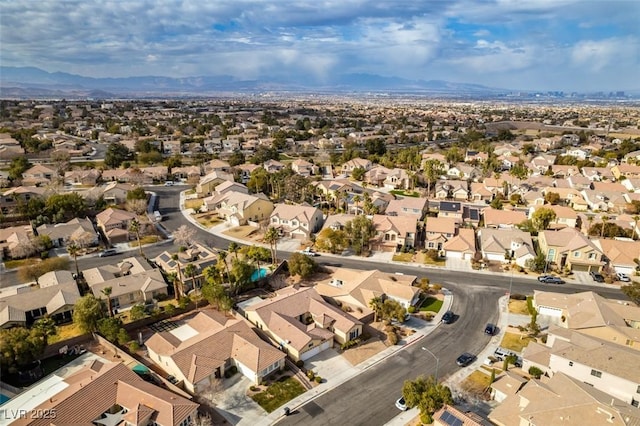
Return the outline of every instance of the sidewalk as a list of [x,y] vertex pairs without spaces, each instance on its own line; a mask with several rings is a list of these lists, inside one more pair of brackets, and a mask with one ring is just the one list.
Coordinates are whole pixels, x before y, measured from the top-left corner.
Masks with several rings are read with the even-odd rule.
[[[333,378],[328,378],[326,382],[290,401],[286,405],[292,412],[305,404],[356,376],[366,370],[374,366],[408,346],[416,343],[436,329],[441,323],[441,316],[451,307],[453,299],[452,293],[443,288],[445,294],[442,307],[438,313],[431,322],[426,322],[418,320],[414,318],[408,321],[409,323],[414,322],[414,326],[415,333],[405,339],[401,340],[399,344],[388,348],[365,361],[357,365],[341,371]],[[283,406],[268,415],[256,425],[270,425],[275,423],[283,417]],[[241,421],[239,424],[248,424]],[[421,325],[416,321],[420,321]]]

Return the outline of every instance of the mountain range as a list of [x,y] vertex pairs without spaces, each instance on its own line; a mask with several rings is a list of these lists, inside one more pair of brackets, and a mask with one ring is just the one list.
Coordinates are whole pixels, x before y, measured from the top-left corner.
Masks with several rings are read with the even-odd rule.
[[0,71],[0,96],[6,98],[33,98],[44,97],[93,98],[103,99],[128,97],[195,96],[212,96],[223,93],[290,92],[321,92],[334,93],[357,92],[387,92],[433,94],[443,96],[494,96],[510,92],[508,90],[492,88],[476,84],[456,83],[438,80],[413,80],[368,74],[345,74],[333,76],[331,82],[320,82],[305,80],[293,81],[275,77],[256,80],[239,80],[229,75],[213,76],[203,76],[179,78],[151,76],[116,78],[95,78],[60,72],[51,73],[35,67],[13,67],[1,66]]

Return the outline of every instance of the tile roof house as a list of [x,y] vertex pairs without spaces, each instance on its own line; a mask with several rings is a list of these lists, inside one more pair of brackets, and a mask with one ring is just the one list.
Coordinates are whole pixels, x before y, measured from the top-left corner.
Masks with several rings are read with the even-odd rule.
[[549,223],[549,229],[560,229],[565,227],[574,228],[578,225],[577,224],[578,214],[572,208],[563,206],[545,204],[547,205],[530,206],[529,211],[528,218],[531,219],[534,212],[543,207],[555,211],[556,217],[553,221]]
[[279,171],[285,168],[286,166],[285,164],[276,160],[274,160],[270,159],[263,163],[263,167],[267,172],[271,173]]
[[270,216],[270,225],[279,229],[281,234],[285,235],[290,238],[303,239],[307,239],[321,228],[324,220],[322,211],[315,207],[300,205],[276,204]]
[[230,164],[223,160],[217,159],[213,159],[204,165],[204,169],[205,175],[215,171],[220,172],[230,172],[231,168]]
[[[217,263],[217,253],[203,245],[197,243],[190,246],[185,250],[174,254],[176,259],[172,253],[165,251],[158,255],[152,260],[166,273],[175,273],[182,277],[183,284],[188,288],[194,288],[194,285],[203,285],[203,273],[204,269]],[[193,276],[189,276],[186,270],[188,265],[192,265],[196,268]]]
[[248,163],[246,164],[242,164],[235,167],[235,169],[239,171],[240,177],[240,181],[245,184],[250,180],[252,172],[257,169],[261,167],[260,166],[253,164]]
[[502,229],[484,228],[478,230],[479,248],[484,258],[491,261],[507,262],[506,255],[510,257],[513,262],[524,268],[528,259],[533,259],[536,255],[530,233],[515,229]]
[[159,269],[154,269],[134,274],[131,273],[123,275],[101,282],[89,285],[91,291],[96,298],[103,299],[107,297],[102,291],[109,286],[112,290],[109,296],[112,308],[116,309],[129,307],[141,303],[151,303],[161,295],[168,295],[167,284]]
[[445,242],[442,247],[445,253],[445,257],[450,258],[455,258],[467,260],[471,260],[476,252],[476,243],[475,230],[468,228],[458,228],[457,233],[454,237]]
[[36,164],[22,173],[22,181],[23,185],[28,186],[32,185],[37,186],[50,184],[53,180],[59,177],[58,172],[54,169],[50,167],[40,164]]
[[611,171],[616,180],[620,180],[621,177],[632,178],[640,178],[640,166],[636,165],[623,163],[623,164],[616,165],[611,168]]
[[369,304],[374,297],[387,297],[395,300],[406,308],[415,305],[419,299],[420,289],[414,285],[418,277],[410,275],[401,275],[383,272],[378,270],[364,271],[341,268],[328,268],[331,272],[331,278],[320,282],[315,287],[318,293],[324,297],[348,306],[352,308],[351,314],[364,321],[366,317],[372,319],[373,315]]
[[54,247],[61,247],[67,245],[70,241],[74,241],[78,246],[85,247],[94,246],[99,244],[100,240],[91,221],[87,218],[75,218],[67,222],[53,225],[51,224],[44,224],[35,228],[39,236],[46,235],[51,239]]
[[456,233],[456,229],[458,228],[456,219],[447,217],[440,218],[436,217],[430,217],[426,219],[425,232],[425,248],[428,249],[442,250],[444,245],[450,240],[453,239]]
[[616,272],[631,275],[635,272],[638,265],[635,261],[640,255],[640,241],[615,239],[598,239],[593,242],[601,251],[608,267],[612,269]]
[[193,425],[197,419],[199,404],[145,381],[122,363],[106,363],[96,360],[89,363],[78,371],[63,379],[55,377],[50,378],[54,382],[49,388],[50,398],[39,398],[40,403],[33,405],[33,413],[56,413],[52,419],[44,416],[25,416],[12,423],[13,425],[28,426],[96,425],[136,425],[183,426]]
[[545,425],[555,425],[560,424],[568,426],[599,425],[625,426],[640,424],[640,414],[637,409],[596,389],[581,381],[573,379],[561,372],[548,379],[544,376],[541,380],[532,379],[528,382],[514,395],[510,395],[499,405],[490,412],[489,419],[498,426]]
[[495,209],[491,207],[486,207],[482,212],[484,220],[484,226],[487,228],[514,228],[518,225],[527,220],[527,216],[524,212],[516,210],[499,209]]
[[32,227],[28,224],[23,226],[16,226],[5,228],[0,228],[0,259],[25,257],[30,255],[29,250],[24,250],[30,247],[34,235]]
[[286,355],[260,338],[244,320],[230,318],[214,310],[203,310],[183,325],[173,330],[156,333],[145,342],[149,352],[149,358],[165,371],[183,381],[187,390],[196,393],[201,392],[211,387],[216,381],[224,376],[225,371],[235,365],[238,371],[254,383],[258,384],[265,377],[284,368]]
[[184,166],[180,167],[175,167],[171,169],[171,173],[175,179],[191,179],[195,178],[198,179],[201,175],[201,170],[199,166]]
[[219,171],[212,171],[202,177],[196,187],[196,192],[199,198],[207,197],[213,194],[216,187],[222,183],[226,181],[234,181],[233,175],[227,172]]
[[412,217],[421,221],[428,211],[429,207],[427,198],[417,197],[406,197],[397,199],[389,201],[384,213],[389,216],[399,216]]
[[342,173],[349,176],[353,170],[357,168],[361,168],[365,170],[365,172],[371,169],[374,163],[366,159],[358,158],[354,158],[342,164]]
[[96,185],[97,181],[101,176],[101,171],[97,169],[89,169],[87,170],[73,170],[65,172],[64,177],[64,183],[68,185]]
[[127,211],[113,208],[109,208],[96,215],[96,221],[97,225],[102,231],[111,244],[119,242],[125,242],[129,240],[129,226],[132,220],[137,218],[137,214]]
[[18,213],[18,208],[20,203],[28,201],[33,198],[45,198],[49,192],[46,188],[31,186],[18,186],[6,190],[0,197],[0,212],[4,215],[12,215]]
[[301,159],[296,159],[291,163],[291,167],[294,172],[302,176],[308,177],[316,174],[318,168],[313,164],[305,160]]
[[207,211],[212,211],[217,213],[218,217],[234,226],[246,225],[249,221],[254,222],[264,221],[269,219],[274,209],[274,204],[269,200],[267,196],[261,193],[255,194],[250,194],[239,192],[230,191],[207,198],[203,201],[206,205]]
[[469,198],[469,192],[468,185],[467,181],[455,180],[436,181],[435,194],[435,198],[442,200],[449,199],[465,201]]
[[287,287],[276,292],[274,296],[243,308],[245,317],[252,323],[267,334],[269,338],[295,360],[306,360],[325,350],[333,347],[334,341],[340,344],[356,339],[362,334],[362,323],[340,309],[326,302],[313,287],[300,288],[292,287]]
[[538,240],[540,249],[546,256],[547,261],[553,263],[560,269],[568,268],[573,271],[600,271],[603,265],[603,254],[598,246],[586,236],[574,228],[563,228],[559,230],[546,230],[539,233]]
[[129,191],[133,191],[137,186],[127,183],[122,183],[115,181],[113,182],[108,182],[107,184],[94,187],[85,193],[87,198],[95,200],[102,197],[107,204],[124,204],[127,200],[127,195]]
[[372,220],[375,230],[375,235],[370,242],[373,250],[378,251],[398,251],[404,249],[416,248],[418,243],[417,238],[418,229],[417,226],[417,220],[415,217],[399,216],[373,215]]
[[526,384],[528,380],[519,375],[508,370],[497,376],[495,381],[490,385],[491,389],[491,398],[498,402],[503,402],[508,397],[515,394]]
[[462,203],[458,202],[444,201],[440,201],[439,204],[437,217],[454,217],[457,221],[462,222],[463,220],[463,207]]
[[70,271],[51,271],[38,278],[38,284],[8,289],[3,289],[0,293],[0,328],[9,328],[15,326],[28,327],[37,319],[47,316],[51,317],[56,323],[71,322],[74,305],[81,297],[76,283]]

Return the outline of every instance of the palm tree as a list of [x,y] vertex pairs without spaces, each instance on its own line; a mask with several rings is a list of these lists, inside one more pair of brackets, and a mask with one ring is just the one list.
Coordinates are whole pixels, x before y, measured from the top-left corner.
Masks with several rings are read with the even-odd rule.
[[354,196],[353,200],[356,207],[356,214],[360,214],[359,204],[362,200],[362,197],[359,195],[355,195],[357,196]]
[[638,215],[634,215],[633,217],[634,223],[634,227],[632,231],[632,239],[636,239],[635,238],[637,231],[637,224],[640,219],[640,216]]
[[[226,273],[227,279],[231,279],[230,278],[229,268],[226,260],[227,258],[228,253],[226,251],[220,250],[218,253],[218,263],[223,265],[224,269]],[[224,283],[224,278],[223,281]]]
[[594,219],[594,217],[593,216],[589,216],[588,215],[587,220],[589,223],[587,231],[587,235],[589,235],[591,230]]
[[374,322],[378,322],[378,317],[381,312],[383,301],[381,297],[375,297],[369,301],[369,306],[374,312]]
[[197,268],[192,263],[188,263],[190,264],[187,264],[184,271],[187,277],[191,279],[193,285],[194,291],[195,289],[195,277],[197,273]]
[[238,254],[240,247],[236,242],[231,242],[228,247],[228,252],[233,253],[237,262],[238,259]]
[[75,265],[76,271],[76,277],[80,276],[79,268],[77,260],[77,257],[80,251],[80,247],[74,242],[70,242],[67,246],[67,251],[69,255],[73,257]]
[[601,217],[602,223],[601,229],[601,233],[600,237],[603,238],[605,229],[605,226],[609,219],[610,218],[606,215],[604,215]]
[[277,229],[273,227],[269,227],[265,233],[264,237],[264,241],[270,245],[272,254],[272,264],[277,264],[277,243],[280,237],[279,233]]
[[112,302],[110,296],[112,293],[112,287],[108,286],[101,290],[101,292],[106,298],[107,305],[109,316],[112,317],[113,315]]
[[167,273],[167,280],[172,284],[173,284],[174,293],[174,297],[176,301],[179,301],[180,297],[180,292],[179,281],[178,276],[176,272],[171,272]]
[[135,233],[139,249],[139,253],[141,256],[143,255],[141,243],[140,238],[140,230],[141,226],[139,221],[135,218],[133,219],[132,219],[129,225],[129,231]]

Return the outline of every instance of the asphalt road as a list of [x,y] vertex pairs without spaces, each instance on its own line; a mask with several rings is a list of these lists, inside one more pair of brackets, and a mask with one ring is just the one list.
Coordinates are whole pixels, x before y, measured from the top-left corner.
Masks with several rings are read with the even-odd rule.
[[[394,403],[400,396],[404,380],[412,380],[421,375],[435,375],[436,361],[429,353],[420,349],[425,346],[439,359],[438,372],[439,379],[444,379],[448,375],[458,370],[455,360],[463,351],[477,354],[489,343],[490,337],[483,333],[485,323],[497,321],[497,302],[503,291],[479,285],[465,285],[465,291],[456,291],[453,303],[453,310],[461,316],[452,324],[442,324],[428,336],[406,347],[406,348],[348,381],[295,410],[293,415],[282,419],[278,424],[287,425],[382,425],[389,421],[399,413]],[[453,287],[453,283],[446,282],[446,286]]]

